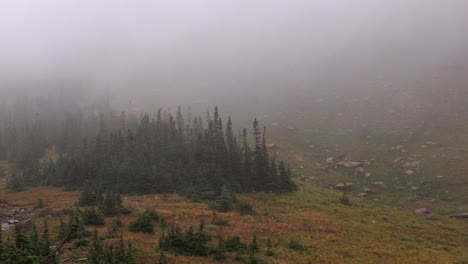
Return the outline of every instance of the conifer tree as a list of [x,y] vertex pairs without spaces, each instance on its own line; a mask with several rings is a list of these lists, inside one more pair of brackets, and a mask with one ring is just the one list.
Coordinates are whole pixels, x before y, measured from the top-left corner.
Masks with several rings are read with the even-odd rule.
[[21,231],[19,227],[15,226],[15,245],[17,249],[24,250],[28,250],[30,247],[30,242],[25,234]]
[[227,188],[226,185],[223,185],[221,189],[221,193],[217,201],[217,206],[218,211],[223,212],[227,212],[231,210],[232,210],[233,205],[233,199],[232,195]]
[[32,231],[29,239],[31,243],[31,246],[32,250],[36,255],[41,253],[39,249],[39,239],[37,229],[35,224],[33,224]]
[[250,242],[248,246],[249,252],[249,256],[252,258],[256,252],[257,253],[259,251],[259,247],[257,241],[256,235],[254,235],[252,241],[253,242]]
[[288,168],[287,170],[286,168],[283,161],[281,161],[279,167],[279,191],[294,191],[298,188],[297,187],[294,183],[291,178],[291,172]]
[[41,256],[48,256],[51,252],[51,248],[50,250],[51,244],[49,236],[48,225],[47,221],[44,221],[43,232],[40,241],[39,246],[40,244],[40,252]]

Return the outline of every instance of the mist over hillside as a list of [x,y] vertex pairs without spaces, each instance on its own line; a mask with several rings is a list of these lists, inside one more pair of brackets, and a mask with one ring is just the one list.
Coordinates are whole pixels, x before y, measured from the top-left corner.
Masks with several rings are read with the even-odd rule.
[[5,1],[0,4],[0,27],[3,43],[0,49],[1,92],[25,97],[45,96],[63,91],[78,102],[77,95],[88,94],[90,98],[101,97],[110,98],[126,110],[130,101],[137,107],[186,105],[197,102],[212,104],[227,101],[240,108],[259,102],[267,104],[310,104],[323,100],[328,105],[339,105],[356,103],[384,105],[387,111],[427,104],[434,100],[444,102],[441,98],[465,98],[467,51],[468,33],[464,23],[464,11],[468,7],[466,1],[369,1],[271,1],[225,2],[207,0],[195,3],[180,1],[130,3],[126,1],[82,1],[78,2],[49,0],[40,2],[30,1]]
[[223,0],[177,0],[143,1],[117,0],[0,0],[0,264],[54,263],[128,263],[243,263],[247,264],[320,263],[468,263],[468,184],[466,174],[468,166],[468,1],[464,0]]

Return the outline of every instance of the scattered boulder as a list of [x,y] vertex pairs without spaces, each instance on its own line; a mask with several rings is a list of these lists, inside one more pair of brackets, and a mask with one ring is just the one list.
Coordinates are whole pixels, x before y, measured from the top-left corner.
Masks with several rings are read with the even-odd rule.
[[345,190],[350,190],[354,185],[354,183],[348,182],[344,183],[339,183],[334,186],[335,189],[344,191]]
[[2,223],[1,226],[1,230],[4,231],[8,231],[10,229],[10,225],[7,223]]
[[440,175],[435,177],[437,178],[435,179],[443,179],[445,177]]
[[431,214],[431,212],[426,208],[419,208],[413,211],[417,214]]
[[276,149],[277,148],[276,144],[270,143],[272,144],[266,144],[266,147],[270,149]]
[[394,159],[393,163],[395,163],[395,164],[400,162],[400,160],[401,162],[403,158],[402,157],[398,157]]
[[418,167],[421,163],[421,161],[408,161],[402,164],[403,169],[404,168],[413,168]]
[[363,174],[365,171],[366,170],[362,167],[358,167],[356,170],[357,173],[359,174]]
[[369,194],[373,192],[370,188],[364,188],[364,192]]
[[366,178],[368,178],[372,176],[373,175],[369,172],[368,171],[365,175]]
[[326,163],[331,164],[333,163],[333,159],[334,158],[330,157],[326,159]]
[[15,219],[10,219],[9,221],[8,219],[8,224],[12,225],[17,223],[20,221]]
[[381,181],[379,182],[371,182],[372,185],[378,186],[385,187],[385,183]]
[[299,176],[299,180],[300,180],[304,182],[307,182],[312,183],[313,181],[314,179],[315,181],[315,177],[311,176],[301,175]]
[[465,213],[461,213],[448,216],[451,218],[465,219],[468,218],[468,212],[463,212]]
[[359,198],[363,198],[367,196],[369,194],[365,192],[364,192],[362,193],[361,193],[357,195]]
[[363,164],[363,162],[357,161],[343,161],[338,163],[337,164],[337,165],[342,167],[349,168],[355,168],[359,166],[362,166]]
[[414,173],[415,172],[411,170],[407,170],[406,169],[405,174],[409,175],[413,175]]

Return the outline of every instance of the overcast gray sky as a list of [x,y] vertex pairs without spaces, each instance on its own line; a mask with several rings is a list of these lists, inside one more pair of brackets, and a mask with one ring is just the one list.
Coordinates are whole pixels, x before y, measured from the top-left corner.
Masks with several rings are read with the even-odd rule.
[[[464,63],[467,58],[468,36],[467,17],[468,1],[464,0],[223,0],[162,0],[158,1],[80,0],[1,0],[0,5],[0,78],[5,79],[66,78],[83,79],[106,89],[144,91],[149,94],[169,96],[214,93],[241,94],[247,91],[274,91],[328,89],[333,86],[358,89],[363,80],[416,78],[425,72],[452,64]],[[354,84],[349,79],[360,80]]]

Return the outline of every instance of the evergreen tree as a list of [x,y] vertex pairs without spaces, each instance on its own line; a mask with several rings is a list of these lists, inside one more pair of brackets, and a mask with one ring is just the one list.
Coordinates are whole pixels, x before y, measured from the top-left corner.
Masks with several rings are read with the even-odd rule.
[[273,256],[274,254],[272,250],[272,244],[270,238],[268,238],[267,241],[267,250],[266,255],[269,256]]
[[21,231],[19,227],[15,226],[15,244],[16,248],[22,250],[26,250],[26,251],[30,249],[30,242],[25,234]]
[[49,236],[48,225],[47,221],[44,221],[43,232],[39,243],[40,251],[40,255],[43,256],[49,256],[50,252],[51,254],[51,248],[50,250],[51,244]]
[[33,224],[32,231],[30,235],[29,239],[31,243],[31,248],[32,250],[36,255],[42,253],[40,252],[39,243],[39,239],[37,229],[35,224]]
[[99,238],[97,230],[95,229],[92,236],[92,243],[90,251],[88,256],[90,264],[98,264],[105,263],[105,255],[102,243]]
[[294,183],[291,178],[291,172],[288,168],[287,170],[286,168],[283,161],[281,161],[279,167],[279,186],[278,186],[280,191],[293,191],[297,190],[297,186]]
[[225,185],[223,185],[220,196],[218,197],[216,207],[218,211],[223,212],[227,212],[232,210],[233,206],[233,197]]
[[259,251],[259,247],[257,241],[256,235],[254,235],[252,240],[253,241],[249,243],[248,248],[249,252],[249,256],[252,258],[256,252],[257,253]]

